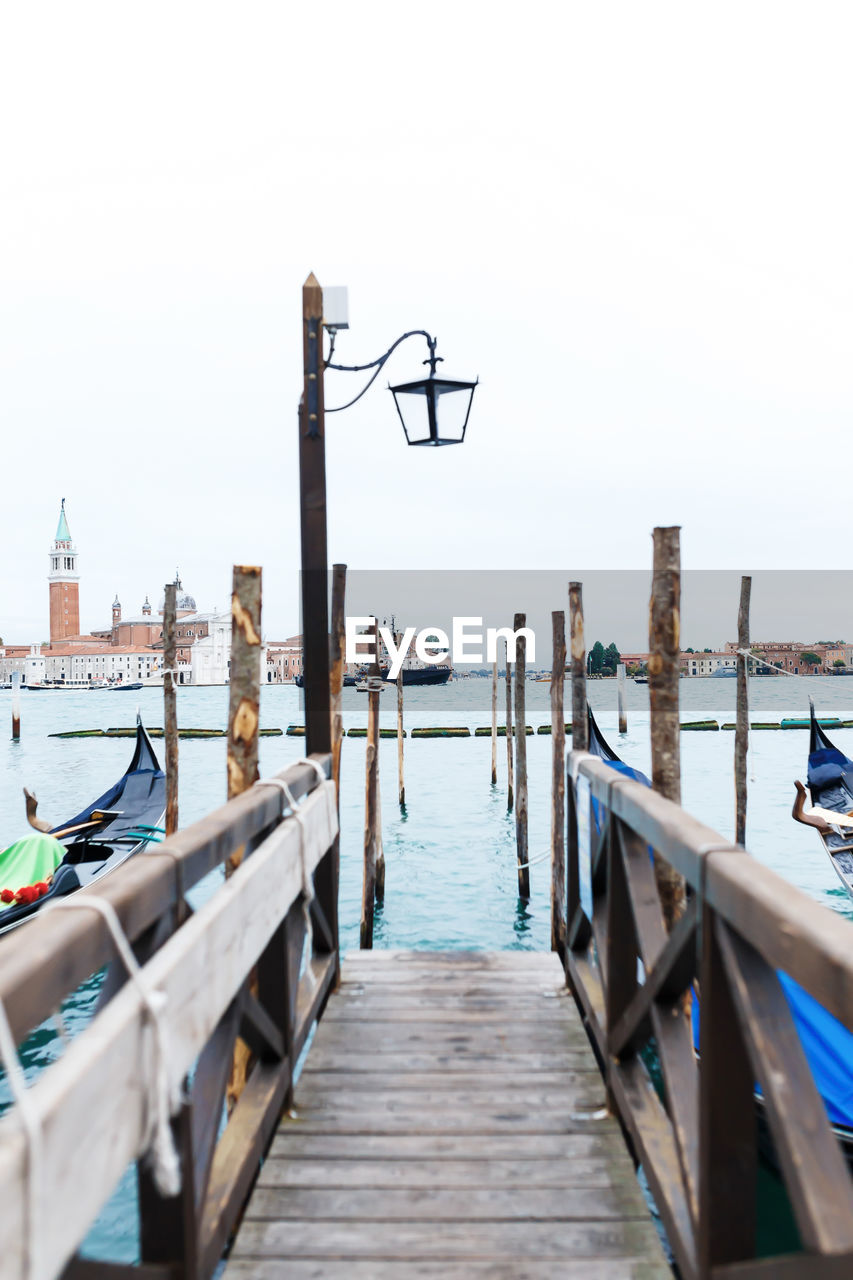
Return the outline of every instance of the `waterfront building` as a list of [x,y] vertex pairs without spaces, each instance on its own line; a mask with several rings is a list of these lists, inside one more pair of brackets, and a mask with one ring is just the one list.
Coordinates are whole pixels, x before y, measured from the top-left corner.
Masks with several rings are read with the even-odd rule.
[[[795,675],[827,675],[831,665],[826,663],[826,655],[834,646],[823,643],[775,642],[751,642],[750,649],[766,661]],[[738,648],[737,642],[729,641],[725,647],[727,652],[736,653]],[[819,659],[817,664],[805,661],[802,656],[807,653],[813,654]]]
[[302,635],[297,635],[282,641],[269,641],[266,646],[266,683],[292,683],[296,676],[302,676],[303,670]]
[[678,664],[687,676],[692,677],[711,676],[721,668],[737,669],[737,654],[726,651],[713,651],[709,652],[681,653]]

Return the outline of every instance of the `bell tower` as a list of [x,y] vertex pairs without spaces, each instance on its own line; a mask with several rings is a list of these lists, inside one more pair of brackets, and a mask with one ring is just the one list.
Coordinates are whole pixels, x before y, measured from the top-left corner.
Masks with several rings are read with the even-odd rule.
[[77,552],[72,542],[65,512],[65,499],[63,498],[55,539],[50,554],[49,594],[50,602],[50,645],[62,642],[65,638],[80,635],[79,604],[79,576],[77,570]]

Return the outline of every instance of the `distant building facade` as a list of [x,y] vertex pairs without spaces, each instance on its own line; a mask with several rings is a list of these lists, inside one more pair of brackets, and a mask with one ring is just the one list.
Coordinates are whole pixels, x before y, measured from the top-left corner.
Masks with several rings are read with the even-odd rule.
[[[12,674],[19,672],[25,685],[60,684],[91,685],[139,682],[162,683],[164,598],[155,617],[148,595],[137,615],[125,617],[117,594],[111,607],[111,626],[86,636],[80,633],[78,553],[71,536],[63,498],[56,533],[49,555],[50,643],[0,646],[0,683],[9,684]],[[178,684],[215,685],[228,684],[230,677],[232,619],[230,613],[200,613],[195,600],[183,587],[176,570],[176,679]],[[302,674],[302,636],[262,646],[260,678],[263,683],[285,683]]]

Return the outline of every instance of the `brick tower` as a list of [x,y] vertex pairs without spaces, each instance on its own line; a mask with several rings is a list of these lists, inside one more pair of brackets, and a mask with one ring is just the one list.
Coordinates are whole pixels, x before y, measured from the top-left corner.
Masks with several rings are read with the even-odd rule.
[[73,546],[65,512],[65,501],[63,497],[55,540],[50,552],[49,592],[50,598],[50,641],[52,645],[61,642],[66,638],[80,634],[79,605],[79,576],[77,572],[77,552]]

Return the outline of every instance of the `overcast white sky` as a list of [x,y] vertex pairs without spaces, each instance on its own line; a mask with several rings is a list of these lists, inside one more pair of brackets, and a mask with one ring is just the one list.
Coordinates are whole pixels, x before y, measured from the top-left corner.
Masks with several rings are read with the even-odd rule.
[[[850,543],[851,75],[853,12],[848,4],[722,3],[444,3],[97,3],[6,5],[0,32],[0,357],[3,566],[0,633],[7,641],[47,637],[47,558],[62,495],[80,554],[82,625],[107,625],[114,593],[132,613],[179,568],[202,609],[226,606],[233,562],[264,565],[266,633],[272,637],[296,630],[298,545],[296,409],[301,384],[300,285],[311,269],[323,283],[349,285],[351,324],[336,352],[347,363],[373,359],[408,327],[434,331],[449,376],[482,378],[462,449],[406,450],[384,378],[355,409],[328,420],[330,557],[358,568],[647,568],[654,524],[682,523],[684,563],[691,568],[848,568]],[[413,343],[387,367],[391,381],[420,376],[421,347]],[[331,404],[357,391],[352,375],[326,390]]]

